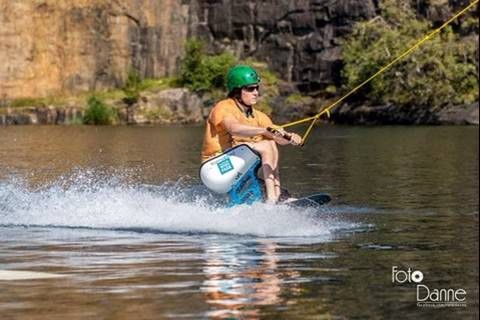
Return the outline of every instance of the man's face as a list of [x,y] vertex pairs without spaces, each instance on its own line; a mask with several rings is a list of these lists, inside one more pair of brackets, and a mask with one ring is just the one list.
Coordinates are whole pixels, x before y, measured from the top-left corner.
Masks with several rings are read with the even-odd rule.
[[243,102],[247,105],[251,106],[257,103],[257,102],[259,95],[259,85],[257,84],[255,85],[250,85],[242,88],[241,93],[241,97]]

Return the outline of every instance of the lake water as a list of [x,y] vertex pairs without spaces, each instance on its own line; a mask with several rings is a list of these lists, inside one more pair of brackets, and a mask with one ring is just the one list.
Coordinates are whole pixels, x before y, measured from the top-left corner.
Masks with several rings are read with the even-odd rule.
[[[349,127],[324,125],[317,127],[304,148],[286,146],[281,149],[281,172],[283,185],[295,196],[318,192],[330,193],[334,201],[319,209],[300,209],[262,204],[225,209],[217,206],[197,188],[199,159],[203,130],[201,126],[145,127],[30,126],[24,127],[0,127],[0,272],[0,319],[196,319],[201,318],[258,319],[478,319],[478,293],[479,127]],[[417,306],[417,289],[422,300],[427,289],[432,292],[436,289],[464,289],[462,305],[445,306],[439,303]],[[13,280],[14,271],[43,272],[63,276],[48,279],[40,274]],[[408,268],[423,273],[423,281],[402,283]]]

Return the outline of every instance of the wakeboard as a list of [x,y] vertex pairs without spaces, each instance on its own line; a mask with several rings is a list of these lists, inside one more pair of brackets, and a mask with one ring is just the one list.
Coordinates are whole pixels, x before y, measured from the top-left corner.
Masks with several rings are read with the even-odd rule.
[[327,194],[321,193],[317,193],[319,194],[315,194],[297,199],[289,202],[286,202],[285,205],[286,205],[299,208],[318,207],[327,203],[331,201],[331,197]]

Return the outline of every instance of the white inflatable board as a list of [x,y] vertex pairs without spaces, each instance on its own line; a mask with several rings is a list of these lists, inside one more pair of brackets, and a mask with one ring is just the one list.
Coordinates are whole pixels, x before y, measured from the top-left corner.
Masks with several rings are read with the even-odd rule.
[[249,168],[260,162],[260,158],[251,148],[246,145],[239,145],[214,158],[210,159],[203,163],[200,169],[200,177],[203,184],[211,190],[217,193],[224,194],[229,192],[234,184],[247,172]]

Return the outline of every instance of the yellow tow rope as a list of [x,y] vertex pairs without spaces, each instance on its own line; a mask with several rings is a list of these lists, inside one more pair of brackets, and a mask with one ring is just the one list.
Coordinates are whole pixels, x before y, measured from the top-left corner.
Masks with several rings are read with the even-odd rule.
[[354,88],[349,92],[342,97],[331,104],[325,108],[320,112],[314,116],[309,117],[282,125],[280,127],[284,128],[292,126],[306,122],[312,120],[308,128],[302,138],[302,145],[304,145],[308,136],[310,133],[315,123],[323,114],[327,114],[327,117],[330,117],[330,110],[348,97],[373,79],[384,72],[401,59],[409,54],[418,47],[426,41],[435,35],[457,18],[463,14],[476,4],[480,0],[475,0],[466,7],[460,11],[447,21],[439,27],[423,38],[410,48],[398,56],[366,80]]

